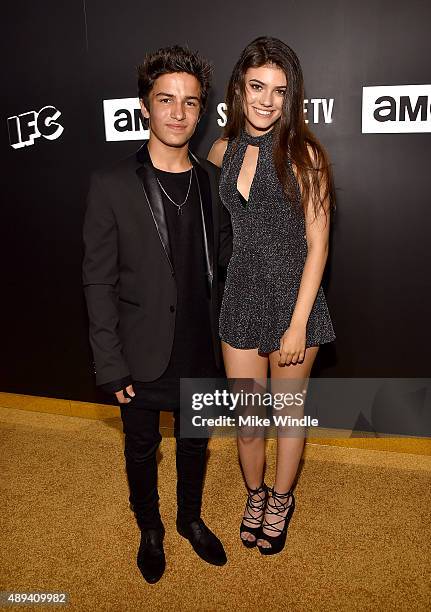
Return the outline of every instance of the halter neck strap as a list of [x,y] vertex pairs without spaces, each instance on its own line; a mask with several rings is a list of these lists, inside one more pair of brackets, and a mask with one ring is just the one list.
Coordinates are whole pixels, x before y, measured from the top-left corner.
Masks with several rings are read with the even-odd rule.
[[254,146],[259,146],[273,142],[272,141],[273,129],[261,135],[257,136],[253,136],[247,133],[244,128],[241,132],[241,139],[248,144]]

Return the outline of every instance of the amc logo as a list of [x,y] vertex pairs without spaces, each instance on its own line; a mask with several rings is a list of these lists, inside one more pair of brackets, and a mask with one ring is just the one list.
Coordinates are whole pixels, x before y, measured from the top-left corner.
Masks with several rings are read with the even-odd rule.
[[136,98],[107,99],[103,101],[106,141],[144,140],[149,138],[149,131],[144,129],[139,99],[135,97]]
[[431,132],[431,85],[405,85],[401,86],[389,86],[363,87],[362,112],[362,133],[394,133]]
[[15,116],[8,117],[7,121],[10,145],[15,149],[33,145],[36,138],[42,137],[48,140],[54,140],[59,138],[64,130],[63,126],[56,121],[61,115],[61,112],[57,110],[54,106],[45,106],[39,112],[31,111]]

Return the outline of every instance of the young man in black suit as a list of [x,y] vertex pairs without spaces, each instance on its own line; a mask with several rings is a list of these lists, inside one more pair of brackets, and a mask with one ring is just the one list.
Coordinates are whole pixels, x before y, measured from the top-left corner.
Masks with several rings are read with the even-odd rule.
[[179,434],[179,378],[184,377],[219,377],[222,364],[218,332],[221,275],[231,255],[231,229],[229,217],[218,196],[218,168],[189,152],[189,141],[206,106],[211,70],[206,60],[177,45],[148,55],[139,70],[139,95],[143,117],[149,122],[150,137],[136,153],[106,170],[93,174],[84,226],[85,256],[83,266],[83,278],[90,322],[90,341],[95,361],[96,383],[107,392],[115,393],[119,403],[125,436],[125,454],[131,501],[141,533],[137,564],[147,582],[159,581],[165,569],[163,542],[164,530],[158,506],[156,451],[160,442],[159,423],[160,410],[173,410],[175,419],[177,482],[177,531],[189,540],[197,554],[211,564],[224,565],[226,557],[222,544],[200,518],[207,440],[182,438]]

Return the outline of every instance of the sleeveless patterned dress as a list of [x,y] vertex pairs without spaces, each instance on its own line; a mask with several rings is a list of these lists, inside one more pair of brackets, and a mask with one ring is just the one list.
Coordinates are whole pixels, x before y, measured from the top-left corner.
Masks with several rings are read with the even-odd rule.
[[[228,268],[220,316],[220,338],[233,347],[244,349],[258,348],[259,352],[266,353],[279,350],[281,337],[289,327],[296,301],[307,253],[304,212],[302,208],[289,200],[282,189],[273,161],[272,146],[272,131],[260,136],[252,137],[243,130],[238,139],[229,142],[223,160],[220,179],[220,195],[223,203],[230,212],[233,230],[233,252]],[[308,320],[306,332],[306,347],[314,346],[333,341],[335,336],[324,293],[320,286]],[[256,170],[247,202],[237,189],[237,181],[248,144],[259,147]],[[289,160],[289,173],[296,186],[298,202],[300,195],[298,185]]]

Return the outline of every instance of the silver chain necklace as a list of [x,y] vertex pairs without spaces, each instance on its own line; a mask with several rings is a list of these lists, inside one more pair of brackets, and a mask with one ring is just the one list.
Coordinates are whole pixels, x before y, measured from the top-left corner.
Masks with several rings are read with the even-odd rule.
[[182,214],[182,210],[181,210],[185,203],[187,202],[191,187],[192,179],[192,172],[193,168],[191,168],[190,171],[190,175],[189,184],[186,196],[184,200],[181,204],[179,204],[173,200],[165,190],[159,180],[157,176],[156,179],[161,189],[165,195],[169,200],[169,201],[177,207],[177,214],[180,215]]

